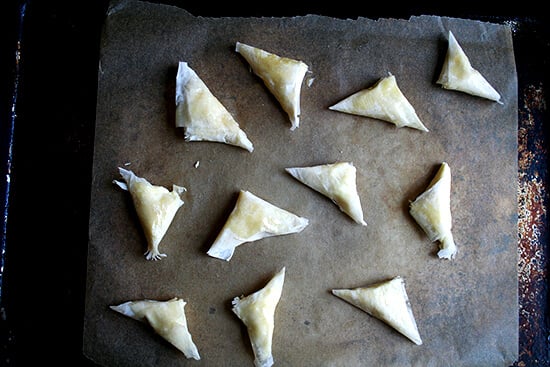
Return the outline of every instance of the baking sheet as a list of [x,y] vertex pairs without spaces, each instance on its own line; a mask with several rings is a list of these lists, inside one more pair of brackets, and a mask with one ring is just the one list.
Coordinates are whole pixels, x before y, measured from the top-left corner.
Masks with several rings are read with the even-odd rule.
[[[511,33],[507,25],[425,15],[407,20],[337,19],[313,15],[289,18],[198,18],[180,8],[126,0],[112,5],[106,19],[101,46],[93,174],[84,339],[84,353],[102,365],[252,365],[253,356],[245,328],[231,311],[231,298],[256,291],[284,265],[287,277],[276,313],[273,347],[275,365],[399,365],[508,366],[517,359],[517,85]],[[254,153],[220,143],[186,142],[174,125],[175,76],[178,61],[187,61],[234,116],[255,146]],[[302,233],[270,238],[240,246],[229,263],[205,255],[232,208],[240,189],[248,190],[272,203],[311,220]],[[158,263],[144,260],[146,243],[129,195],[112,184],[121,165],[161,186],[185,185],[184,202],[160,247],[169,256]],[[329,294],[331,289],[362,286],[398,275],[403,276],[424,345],[416,346],[387,325]],[[306,62],[311,67],[302,90],[300,127],[291,132],[287,116],[233,47],[239,41]],[[451,199],[453,233],[460,253],[451,262],[436,258],[437,244],[432,244],[408,214],[408,203],[424,190],[442,161],[449,163],[453,176]],[[328,106],[390,73],[430,131],[425,133],[379,121],[328,110]],[[144,325],[111,311],[107,306],[141,298],[165,300],[176,296],[185,299],[188,325],[202,358],[201,362],[189,360]],[[312,165],[349,160],[357,167],[357,185],[368,227],[357,225],[328,200],[283,172],[286,167]],[[447,30],[452,30],[473,64],[502,95],[503,105],[443,89],[435,84],[446,50]]]

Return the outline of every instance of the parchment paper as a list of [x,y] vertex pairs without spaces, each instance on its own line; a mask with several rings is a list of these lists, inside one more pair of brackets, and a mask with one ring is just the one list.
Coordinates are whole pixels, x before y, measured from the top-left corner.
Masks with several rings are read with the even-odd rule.
[[[106,19],[101,46],[89,242],[87,293],[83,352],[91,359],[106,366],[253,365],[253,356],[246,328],[231,311],[232,298],[258,290],[283,266],[287,268],[282,297],[276,310],[273,352],[276,366],[507,366],[517,359],[518,331],[517,286],[517,84],[511,32],[507,25],[432,16],[413,17],[409,20],[360,18],[345,20],[313,15],[290,18],[202,18],[171,6],[130,1],[113,4]],[[179,61],[187,61],[234,117],[254,144],[254,152],[219,143],[186,142],[174,123],[176,69]],[[311,221],[302,233],[269,238],[239,246],[229,263],[205,254],[230,213],[241,188]],[[159,248],[168,256],[159,262],[145,260],[146,241],[128,193],[113,185],[120,165],[155,184],[170,188],[173,183],[187,188],[181,207]],[[363,286],[398,275],[404,276],[409,297],[424,345],[418,346],[382,322],[330,294],[331,289]],[[238,41],[305,62],[311,67],[301,92],[301,126],[291,132],[288,117],[234,48]],[[452,261],[437,259],[438,244],[430,242],[408,213],[408,203],[425,189],[443,160],[452,170],[451,208],[458,254]],[[389,74],[395,75],[400,88],[429,130],[428,134],[381,121],[330,111],[327,107]],[[107,306],[138,299],[166,300],[174,297],[184,298],[189,329],[202,357],[201,361],[188,360],[149,327],[111,310]],[[327,163],[350,160],[357,168],[357,186],[368,226],[357,225],[325,197],[293,179],[283,168]],[[435,85],[446,51],[448,29],[452,31],[473,64],[502,95],[503,105]]]

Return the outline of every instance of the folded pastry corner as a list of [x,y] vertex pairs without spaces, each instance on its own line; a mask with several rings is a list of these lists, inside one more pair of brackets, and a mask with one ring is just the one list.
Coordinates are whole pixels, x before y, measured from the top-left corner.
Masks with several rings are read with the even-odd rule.
[[438,253],[438,258],[451,259],[455,257],[457,250],[451,230],[452,228],[452,219],[450,205],[451,179],[451,169],[447,163],[443,162],[438,171],[425,191],[417,197],[414,201],[410,203],[410,213],[432,242],[440,241],[440,250]]
[[334,163],[307,167],[296,167],[286,168],[286,171],[295,178],[307,186],[331,199],[339,208],[356,222],[362,225],[367,225],[363,218],[363,213],[356,185],[356,167],[350,162],[338,162]]
[[166,233],[178,210],[184,203],[180,196],[187,189],[173,184],[172,191],[170,191],[164,187],[151,184],[144,177],[139,177],[129,170],[119,167],[119,172],[125,182],[114,180],[114,183],[131,194],[134,205],[148,244],[148,248],[145,254],[147,260],[159,260],[167,255],[159,252],[159,244]]
[[275,310],[281,297],[285,275],[285,267],[283,267],[263,288],[247,296],[239,297],[235,297],[232,302],[233,307],[232,310],[244,324],[247,328],[254,355],[254,365],[257,367],[269,367],[273,365],[274,361],[272,351],[272,342],[275,323],[274,318]]
[[233,117],[216,97],[212,93],[206,85],[193,69],[190,68],[187,62],[179,62],[178,70],[176,80],[176,127],[184,127],[185,141],[205,141],[218,142],[237,146],[252,152],[254,148],[252,143]]
[[352,289],[333,289],[332,293],[336,296],[355,306],[392,327],[408,338],[417,345],[422,345],[422,342],[405,287],[404,278],[397,276],[391,279],[368,286]]
[[359,91],[351,95],[337,103],[329,107],[329,109],[345,113],[368,117],[381,120],[392,123],[399,127],[405,126],[427,132],[428,130],[418,116],[414,108],[401,91],[398,86],[394,75],[390,75],[380,78],[373,86]]
[[502,104],[500,95],[490,83],[485,78],[479,71],[473,68],[468,58],[451,31],[448,31],[448,47],[442,70],[436,83],[446,89],[460,91],[472,95],[488,99]]
[[212,245],[207,253],[210,256],[229,261],[233,255],[236,247],[246,242],[252,242],[263,238],[300,232],[309,224],[309,220],[278,207],[268,202],[245,190],[241,190],[234,208],[230,214],[226,222]]
[[188,358],[200,360],[200,355],[189,331],[184,308],[187,303],[177,297],[167,301],[146,300],[130,301],[114,306],[110,306],[111,309],[124,315],[139,321],[149,324],[155,331],[158,334],[178,349]]
[[287,113],[291,123],[291,130],[295,130],[299,126],[300,118],[300,97],[303,80],[308,70],[308,66],[302,61],[280,56],[266,51],[237,41],[236,46],[236,52],[242,55],[256,75],[261,78],[268,89],[280,103],[283,110]]

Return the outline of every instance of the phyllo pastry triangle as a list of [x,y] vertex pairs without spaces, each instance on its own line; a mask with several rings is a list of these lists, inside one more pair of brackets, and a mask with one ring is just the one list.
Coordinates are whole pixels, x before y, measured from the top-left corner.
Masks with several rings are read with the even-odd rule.
[[287,172],[299,181],[329,198],[345,213],[351,217],[356,222],[363,225],[367,224],[363,218],[363,213],[359,197],[356,186],[356,168],[351,162],[338,162],[337,163],[327,164],[308,167],[300,167],[286,168]]
[[391,326],[416,344],[421,346],[422,342],[407,294],[404,281],[402,277],[398,276],[395,278],[368,286],[352,289],[336,289],[332,290],[333,294]]
[[176,127],[184,127],[185,141],[208,141],[224,143],[240,147],[252,152],[253,150],[253,145],[239,125],[225,107],[212,93],[203,81],[189,65],[185,62],[179,62],[176,83]]
[[410,203],[410,213],[427,235],[432,242],[440,241],[440,250],[438,253],[438,258],[452,259],[455,255],[457,251],[451,230],[452,228],[452,220],[450,204],[451,180],[451,170],[448,164],[443,162],[438,171],[425,191],[417,197],[414,201]]
[[290,212],[276,206],[262,199],[247,191],[241,190],[234,208],[230,214],[225,224],[207,253],[210,256],[228,261],[231,259],[236,247],[246,242],[252,242],[263,238],[300,232],[309,224],[308,219],[300,217]]
[[173,185],[171,192],[164,187],[152,184],[145,179],[136,175],[131,171],[119,167],[119,171],[125,182],[114,181],[119,187],[130,192],[137,214],[141,224],[148,244],[148,248],[145,254],[147,260],[158,260],[167,255],[159,252],[159,245],[173,220],[178,210],[184,203],[179,196],[187,190],[184,187]]
[[250,66],[253,72],[262,79],[264,83],[269,90],[279,102],[283,110],[287,113],[291,123],[291,130],[295,130],[299,126],[300,118],[300,97],[303,80],[308,69],[308,65],[301,61],[277,55],[249,45],[238,42],[236,44],[236,51],[243,56]]
[[254,363],[255,367],[269,367],[273,365],[274,361],[272,351],[272,342],[275,324],[274,319],[275,310],[281,297],[285,275],[285,268],[283,267],[263,288],[245,297],[235,297],[232,302],[233,306],[232,310],[246,326],[249,336],[255,358]]
[[372,86],[357,92],[329,107],[329,109],[345,113],[368,117],[381,120],[392,123],[399,127],[405,126],[423,131],[428,131],[416,113],[414,108],[407,99],[398,87],[395,76],[390,74],[389,76],[381,78]]
[[167,301],[145,300],[129,301],[116,306],[110,306],[111,309],[136,320],[147,323],[161,336],[183,353],[188,358],[192,358],[196,360],[200,360],[200,356],[197,348],[193,341],[188,328],[184,307],[187,304],[182,299],[174,298]]
[[445,89],[455,90],[491,100],[502,104],[500,95],[478,70],[473,68],[467,56],[459,44],[451,31],[448,31],[448,48],[444,63],[439,77],[437,83],[442,85]]

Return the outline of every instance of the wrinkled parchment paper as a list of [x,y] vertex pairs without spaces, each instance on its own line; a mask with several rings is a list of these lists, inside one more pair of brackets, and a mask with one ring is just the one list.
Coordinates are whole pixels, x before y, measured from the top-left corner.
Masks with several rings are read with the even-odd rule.
[[[282,297],[276,310],[273,352],[276,366],[509,366],[517,359],[518,329],[517,312],[517,85],[510,27],[470,20],[424,16],[404,20],[338,19],[314,15],[291,18],[203,18],[171,6],[130,1],[114,4],[107,14],[101,46],[89,242],[87,294],[85,314],[84,354],[105,366],[175,366],[180,365],[253,366],[253,354],[245,327],[231,311],[231,299],[259,290],[283,265],[287,271]],[[186,142],[174,123],[175,80],[178,62],[186,60],[235,118],[256,147],[253,153],[221,143]],[[269,238],[238,247],[230,263],[205,255],[229,214],[241,188],[311,221],[302,233]],[[161,261],[145,261],[146,242],[129,194],[112,183],[121,165],[155,184],[171,188],[172,183],[186,187],[184,202],[159,248],[168,255]],[[330,294],[331,289],[363,286],[399,275],[405,278],[408,294],[424,345],[417,346],[385,324]],[[234,48],[238,41],[305,62],[311,67],[302,88],[300,127],[291,132],[288,117]],[[427,186],[443,160],[452,170],[451,208],[458,253],[453,261],[437,259],[438,243],[431,243],[408,213],[408,204]],[[395,75],[400,88],[428,129],[427,133],[376,120],[330,111],[327,107],[389,74]],[[202,357],[201,361],[189,360],[146,325],[110,310],[108,306],[138,299],[167,300],[174,297],[183,298],[190,331]],[[329,163],[350,160],[357,168],[357,183],[367,227],[356,224],[325,197],[294,180],[283,168]],[[452,31],[473,64],[502,95],[503,105],[435,85],[446,52],[448,29]]]

